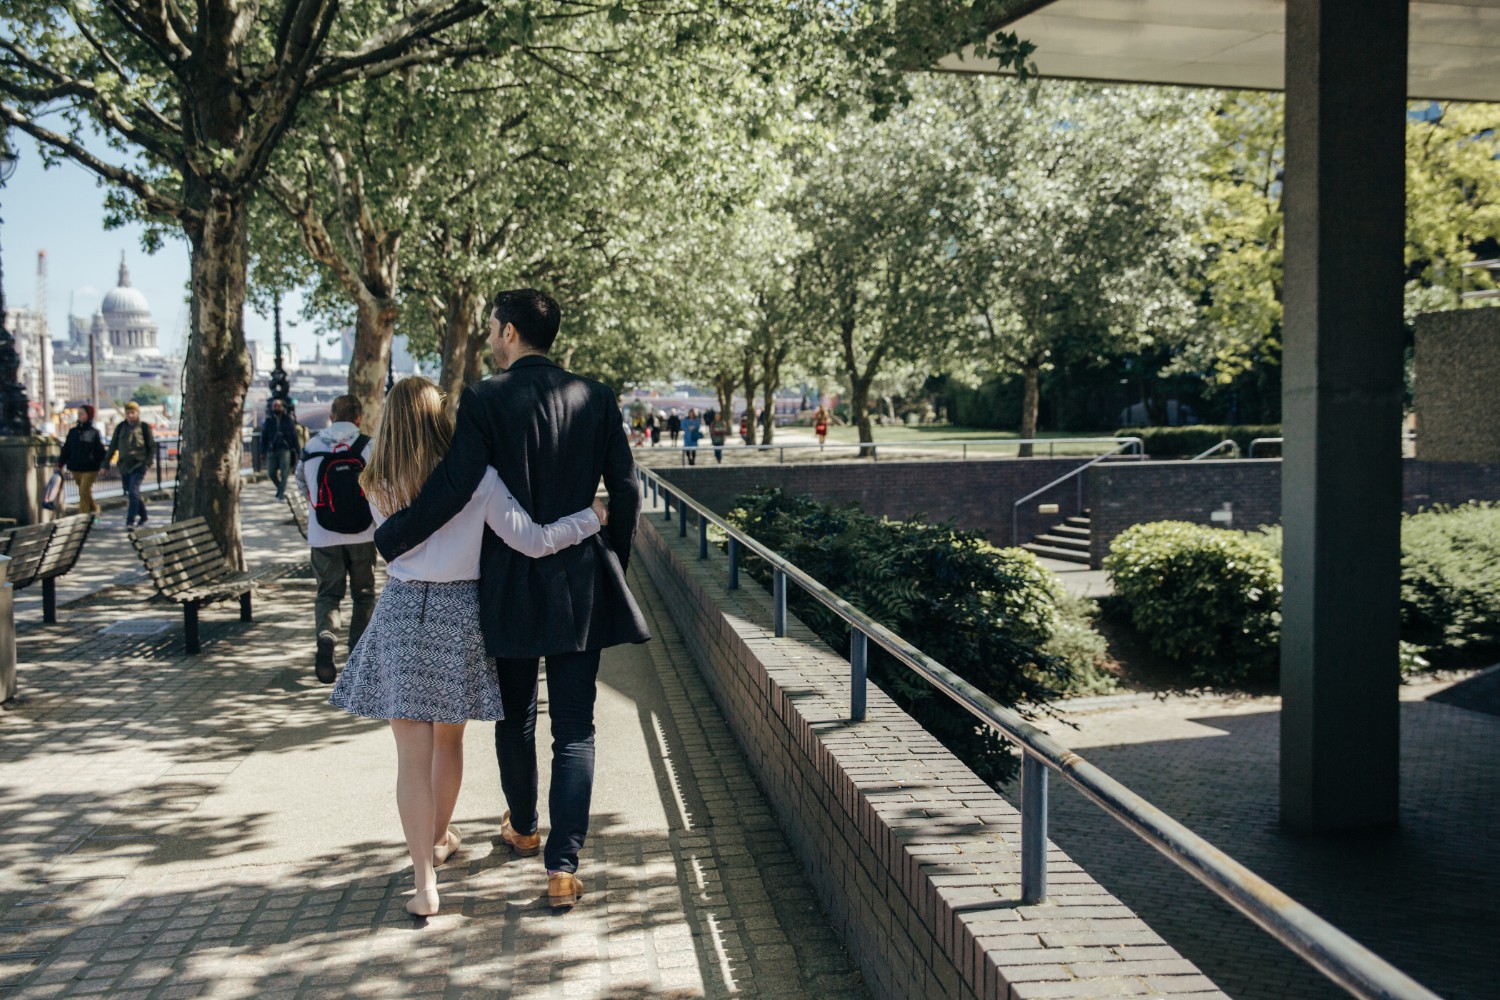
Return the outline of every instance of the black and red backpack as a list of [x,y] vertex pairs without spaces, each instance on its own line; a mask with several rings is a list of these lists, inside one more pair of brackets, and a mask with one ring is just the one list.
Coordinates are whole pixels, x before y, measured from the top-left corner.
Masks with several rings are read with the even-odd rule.
[[303,452],[303,460],[318,457],[323,459],[317,473],[314,512],[317,523],[328,531],[341,534],[360,534],[373,525],[373,515],[359,482],[360,476],[366,466],[363,453],[370,439],[361,433],[348,448],[325,452]]

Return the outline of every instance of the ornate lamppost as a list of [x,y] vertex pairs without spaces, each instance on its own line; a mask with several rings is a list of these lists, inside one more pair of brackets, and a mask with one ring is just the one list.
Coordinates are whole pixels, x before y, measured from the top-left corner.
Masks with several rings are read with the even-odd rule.
[[[20,359],[15,340],[5,321],[6,312],[3,289],[3,263],[0,263],[0,436],[29,436],[32,431],[29,413],[29,401],[24,387],[19,380]],[[0,136],[0,185],[6,184],[13,175],[18,158]]]
[[290,412],[291,407],[289,381],[287,373],[284,367],[279,291],[273,302],[274,336],[274,366],[269,378],[269,402],[280,399]]

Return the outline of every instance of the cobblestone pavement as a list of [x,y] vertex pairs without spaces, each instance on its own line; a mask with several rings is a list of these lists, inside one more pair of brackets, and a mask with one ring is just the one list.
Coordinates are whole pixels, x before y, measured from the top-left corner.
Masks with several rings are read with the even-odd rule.
[[[1500,996],[1500,859],[1495,832],[1500,825],[1500,718],[1426,700],[1446,685],[1430,684],[1402,689],[1402,806],[1399,828],[1384,833],[1320,837],[1294,835],[1278,824],[1279,699],[1123,698],[1111,709],[1108,699],[1092,699],[1088,710],[1067,713],[1076,730],[1055,721],[1044,727],[1116,778],[1448,1000],[1475,1000]],[[1051,835],[1060,847],[1230,995],[1240,1000],[1342,997],[1346,995],[1061,781],[1053,782]]]
[[[647,645],[609,651],[601,670],[599,756],[593,828],[580,871],[590,892],[581,906],[562,916],[547,910],[541,858],[517,859],[492,843],[502,810],[488,724],[470,726],[466,780],[456,820],[468,843],[442,873],[443,913],[420,923],[402,910],[411,879],[394,803],[394,748],[383,724],[346,716],[323,703],[328,689],[311,680],[311,580],[288,579],[268,588],[256,605],[256,623],[241,624],[233,604],[204,611],[202,655],[184,656],[178,607],[147,602],[144,586],[115,586],[63,606],[60,626],[42,627],[38,615],[19,616],[22,704],[0,715],[0,997],[675,997],[863,997],[863,986],[834,935],[646,577],[631,574],[658,639]],[[251,561],[301,555],[301,541],[264,496],[250,500]],[[108,580],[131,569],[106,535],[92,551],[91,575]],[[156,636],[106,633],[111,624],[167,622]]]

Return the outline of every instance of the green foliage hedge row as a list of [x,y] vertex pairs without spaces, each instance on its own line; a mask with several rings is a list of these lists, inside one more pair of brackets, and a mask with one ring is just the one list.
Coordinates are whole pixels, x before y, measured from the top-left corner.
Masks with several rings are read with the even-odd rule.
[[[1228,684],[1275,677],[1279,636],[1282,531],[1276,526],[1245,533],[1177,522],[1160,522],[1135,526],[1115,538],[1104,566],[1131,624],[1156,652],[1183,665],[1195,680]],[[1443,648],[1500,647],[1500,503],[1477,503],[1454,508],[1442,508],[1402,518],[1401,657],[1403,674],[1427,667],[1425,656]]]
[[[1147,455],[1156,458],[1192,458],[1226,439],[1234,440],[1240,447],[1242,457],[1248,457],[1249,443],[1258,438],[1283,436],[1281,425],[1190,425],[1192,426],[1120,428],[1114,432],[1117,437],[1141,437]],[[1257,451],[1257,457],[1270,457],[1280,455],[1279,446],[1268,445]]]
[[[1103,654],[1101,645],[1087,641],[1087,610],[1070,604],[1066,617],[1058,608],[1063,592],[1059,580],[1024,550],[992,548],[979,533],[915,521],[891,522],[864,513],[856,505],[832,506],[772,489],[740,496],[727,517],[861,610],[1002,703],[1027,709],[1043,706],[1065,689],[1074,673],[1064,656],[1075,655],[1084,661]],[[871,679],[983,779],[993,783],[1011,778],[1017,766],[1000,739],[933,687],[871,643],[869,665]],[[836,651],[848,656],[850,631],[842,619],[794,585],[788,595],[789,607]],[[749,573],[768,585],[771,571],[761,560],[750,558],[743,563]],[[1059,654],[1044,648],[1056,639]]]
[[1132,526],[1114,539],[1103,565],[1132,625],[1156,652],[1185,666],[1195,680],[1218,684],[1234,684],[1274,677],[1277,663],[1280,614],[1281,574],[1280,561],[1241,532],[1221,530],[1185,522],[1166,521]]

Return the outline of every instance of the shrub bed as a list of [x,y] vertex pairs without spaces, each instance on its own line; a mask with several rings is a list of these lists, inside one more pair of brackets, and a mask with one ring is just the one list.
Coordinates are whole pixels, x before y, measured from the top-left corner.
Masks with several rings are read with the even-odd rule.
[[[1241,533],[1174,521],[1134,526],[1116,538],[1104,563],[1124,614],[1152,650],[1186,668],[1195,680],[1229,684],[1275,677],[1278,664],[1282,531],[1278,525]],[[1429,667],[1429,656],[1455,651],[1500,649],[1500,503],[1477,503],[1455,508],[1441,508],[1403,517],[1401,531],[1402,560],[1400,664],[1404,676]]]
[[[1090,685],[1103,684],[1095,657],[1102,655],[1102,645],[1087,640],[1089,607],[1064,601],[1061,583],[1026,551],[991,547],[980,533],[912,520],[893,522],[866,514],[855,505],[833,506],[772,489],[740,496],[727,517],[861,610],[1003,704],[1029,711],[1041,708],[1065,691],[1077,672],[1069,660],[1080,662]],[[1018,766],[1001,739],[933,687],[871,643],[869,676],[896,702],[986,781],[995,783],[1010,779]],[[840,617],[796,587],[789,588],[789,607],[837,652],[849,655],[849,629]],[[760,559],[745,559],[745,570],[768,586],[771,571]]]
[[1166,521],[1133,526],[1115,538],[1103,564],[1129,620],[1154,651],[1187,669],[1193,679],[1212,684],[1235,684],[1275,677],[1280,619],[1281,568],[1278,560],[1242,532],[1221,530],[1185,522]]
[[[1147,455],[1154,458],[1192,458],[1226,439],[1235,440],[1241,451],[1241,455],[1247,457],[1250,442],[1257,438],[1282,436],[1281,425],[1191,425],[1185,426],[1122,428],[1114,432],[1117,437],[1141,437]],[[1257,457],[1269,457],[1281,454],[1278,446],[1267,446],[1265,452]]]

